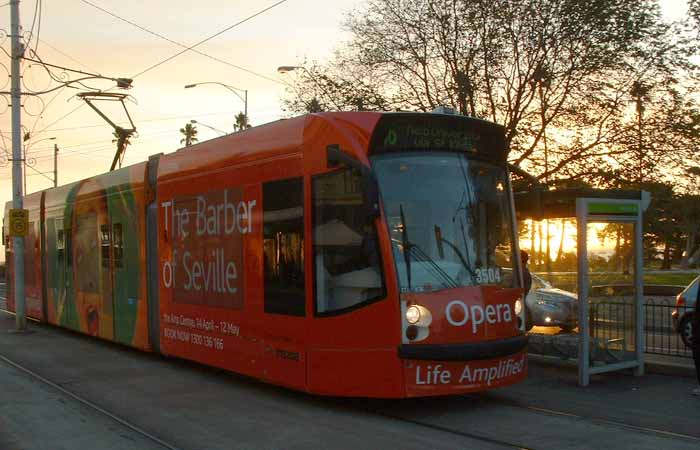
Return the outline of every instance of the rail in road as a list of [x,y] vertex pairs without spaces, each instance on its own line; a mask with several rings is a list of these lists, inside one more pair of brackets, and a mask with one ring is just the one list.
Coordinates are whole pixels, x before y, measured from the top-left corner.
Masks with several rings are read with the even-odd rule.
[[[73,399],[167,449],[220,448],[358,448],[357,439],[373,449],[392,442],[394,446],[404,448],[435,448],[524,449],[593,448],[600,447],[647,449],[697,449],[700,445],[700,435],[635,423],[636,414],[631,414],[622,420],[613,420],[603,416],[544,406],[523,396],[491,393],[448,398],[435,398],[395,401],[325,398],[301,394],[199,366],[143,354],[49,327],[37,325],[37,332],[28,338],[48,342],[62,341],[55,348],[68,354],[77,350],[96,355],[94,367],[89,361],[80,370],[74,371],[52,364],[37,369],[28,366],[37,365],[35,358],[25,364],[21,353],[11,354],[17,346],[0,345],[0,363],[9,365],[35,380]],[[160,384],[149,387],[135,384],[126,377],[95,377],[96,372],[104,374],[106,361],[123,366],[138,380],[143,373],[158,379]],[[150,400],[139,394],[149,388],[160,403],[154,406]],[[208,442],[195,444],[186,436],[207,435]],[[271,436],[286,433],[285,441],[272,440]],[[112,389],[111,395],[100,396],[95,393],[105,389]],[[246,437],[240,427],[255,427]]]

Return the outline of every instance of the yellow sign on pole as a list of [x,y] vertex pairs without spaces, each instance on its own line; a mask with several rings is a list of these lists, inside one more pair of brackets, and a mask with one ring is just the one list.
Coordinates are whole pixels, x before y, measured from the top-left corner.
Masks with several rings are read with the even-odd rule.
[[29,211],[25,209],[10,209],[9,214],[10,223],[9,226],[9,232],[10,236],[15,237],[24,237],[27,235],[28,227]]

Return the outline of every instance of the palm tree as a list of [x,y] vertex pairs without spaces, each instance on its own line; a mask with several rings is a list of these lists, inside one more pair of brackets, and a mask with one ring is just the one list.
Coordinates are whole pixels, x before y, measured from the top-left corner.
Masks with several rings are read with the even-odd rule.
[[309,103],[307,106],[307,112],[310,113],[314,113],[323,112],[323,109],[319,101],[315,96]]
[[236,131],[241,131],[243,130],[251,127],[248,118],[244,113],[241,112],[235,116],[235,122],[233,126],[235,132]]
[[180,144],[184,143],[187,147],[198,141],[197,135],[198,131],[196,127],[191,123],[187,123],[184,128],[180,128],[180,132],[185,136],[181,139]]

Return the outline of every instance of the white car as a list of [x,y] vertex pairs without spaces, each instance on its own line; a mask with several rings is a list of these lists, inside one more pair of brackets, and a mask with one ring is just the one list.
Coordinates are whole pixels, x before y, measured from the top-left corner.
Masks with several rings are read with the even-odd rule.
[[557,326],[566,332],[570,332],[577,327],[578,307],[578,298],[576,294],[570,292],[555,288],[550,283],[531,273],[532,279],[532,286],[527,296],[525,301],[527,309],[526,316],[526,329],[529,330],[534,326]]

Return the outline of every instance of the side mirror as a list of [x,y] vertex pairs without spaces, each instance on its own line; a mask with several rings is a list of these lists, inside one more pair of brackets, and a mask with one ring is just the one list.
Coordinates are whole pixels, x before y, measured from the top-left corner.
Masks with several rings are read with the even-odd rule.
[[362,191],[363,199],[363,206],[366,210],[365,214],[369,222],[375,219],[380,215],[378,182],[372,170],[367,166],[343,152],[337,144],[327,145],[327,163],[328,167],[337,167],[342,164],[358,171],[361,176],[360,186]]

